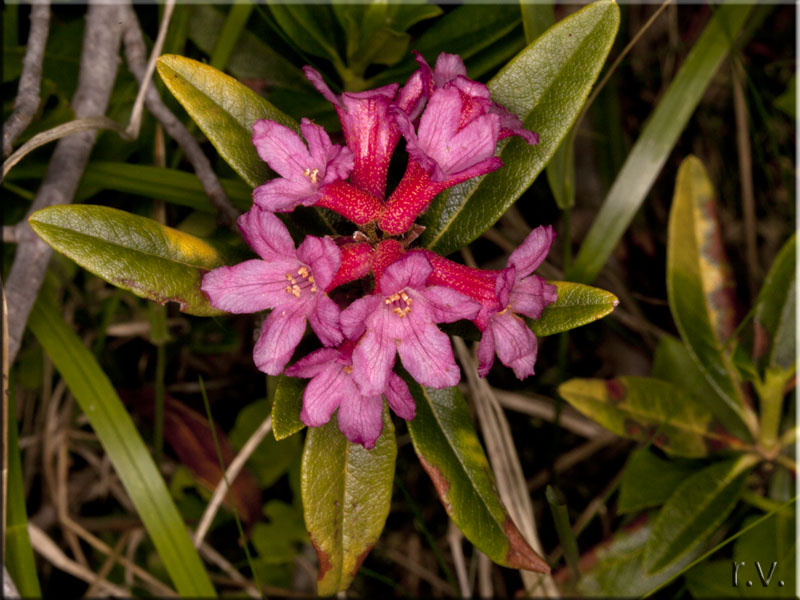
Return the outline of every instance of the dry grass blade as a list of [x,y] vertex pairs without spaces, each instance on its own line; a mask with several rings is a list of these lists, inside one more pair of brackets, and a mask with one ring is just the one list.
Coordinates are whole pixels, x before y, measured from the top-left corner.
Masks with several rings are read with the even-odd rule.
[[454,523],[450,521],[448,527],[447,539],[453,558],[461,598],[471,598],[472,592],[468,577],[465,558],[462,545],[463,535]]
[[[555,421],[555,407],[551,399],[543,396],[536,396],[505,391],[496,388],[492,388],[493,395],[503,407],[535,417],[549,421]],[[594,438],[603,433],[605,429],[585,417],[570,407],[566,405],[562,410],[559,421],[559,425],[570,432],[586,438]]]
[[[500,497],[523,535],[538,554],[543,555],[543,549],[537,533],[531,500],[507,420],[500,404],[485,379],[478,377],[476,365],[463,340],[455,337],[453,342],[467,378],[471,394],[483,435],[490,463],[494,472]],[[526,589],[541,588],[546,597],[558,597],[558,591],[551,577],[524,571],[520,571]]]

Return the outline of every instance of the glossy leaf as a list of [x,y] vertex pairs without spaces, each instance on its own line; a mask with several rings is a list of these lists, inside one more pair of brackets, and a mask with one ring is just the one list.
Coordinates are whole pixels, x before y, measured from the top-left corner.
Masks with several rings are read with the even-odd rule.
[[553,155],[580,111],[613,43],[619,23],[619,9],[616,3],[603,0],[587,6],[553,26],[512,60],[488,83],[493,99],[521,118],[525,127],[540,134],[540,143],[531,147],[521,140],[513,138],[499,155],[506,166],[477,180],[470,180],[443,193],[435,200],[421,221],[427,228],[420,239],[422,244],[442,254],[448,254],[469,243],[494,224],[531,184]]
[[317,591],[319,595],[329,595],[347,589],[367,555],[379,537],[389,511],[397,450],[394,429],[387,406],[384,406],[383,430],[373,449],[367,450],[360,445],[350,443],[339,430],[335,415],[325,426],[309,429],[303,454],[301,484],[305,521],[313,545],[317,553],[319,564]]
[[726,431],[707,408],[701,405],[684,389],[669,383],[652,378],[636,377],[621,377],[614,379],[572,379],[559,386],[559,394],[580,412],[620,436],[642,441],[651,441],[656,446],[671,454],[688,457],[701,457],[716,451],[742,447],[742,442]]
[[252,126],[258,119],[270,119],[297,131],[299,125],[252,90],[233,78],[207,65],[184,57],[173,55],[165,55],[158,58],[157,69],[164,83],[211,142],[225,161],[252,187],[263,184],[270,176],[271,172],[266,163],[259,158],[252,143]]
[[107,207],[92,205],[51,206],[36,212],[29,218],[29,222],[36,233],[56,250],[64,254],[89,271],[118,287],[128,290],[141,297],[164,304],[171,301],[179,303],[181,311],[198,316],[208,316],[225,314],[210,305],[200,286],[203,274],[230,262],[230,250],[180,231],[164,226],[153,220]]
[[750,456],[737,459],[715,463],[697,472],[683,482],[665,504],[654,521],[651,534],[644,551],[644,564],[648,573],[658,572],[675,563],[698,545],[705,543],[736,505],[740,493],[744,485],[744,475],[755,462]]
[[595,279],[643,202],[678,139],[751,11],[752,6],[730,1],[717,7],[711,19],[684,62],[680,70],[653,112],[608,193],[599,212],[582,244],[572,268],[566,274],[567,279],[589,283]]
[[595,321],[611,313],[619,302],[616,296],[602,289],[569,282],[551,281],[547,283],[557,286],[557,297],[556,301],[544,309],[540,318],[536,320],[527,320],[531,330],[538,336],[545,336],[563,332]]
[[757,299],[754,317],[755,331],[754,353],[762,367],[774,367],[789,369],[795,367],[796,299],[796,233],[788,240],[775,259],[765,280]]
[[493,561],[503,566],[548,573],[549,568],[542,558],[537,555],[525,540],[500,501],[489,464],[472,423],[466,403],[458,388],[437,389],[425,388],[407,377],[407,382],[415,401],[417,409],[416,417],[407,424],[414,448],[422,465],[430,477],[448,515],[470,541]]
[[737,373],[729,356],[722,348],[736,327],[736,316],[734,310],[735,293],[732,273],[724,252],[716,212],[713,189],[702,163],[691,155],[683,161],[678,173],[668,227],[667,268],[667,290],[670,307],[678,329],[691,354],[717,394],[706,400],[709,406],[715,406],[715,412],[726,411],[746,423],[747,418],[741,395]]
[[648,449],[644,448],[632,453],[624,469],[620,484],[620,491],[618,503],[618,513],[623,514],[635,512],[665,503],[680,483],[698,469],[692,465],[674,460],[665,460],[660,458]]
[[190,597],[216,597],[215,592],[207,573],[151,454],[109,380],[91,353],[46,297],[42,296],[34,306],[28,325],[62,377],[87,418],[116,471],[179,594]]
[[576,593],[569,596],[612,598],[641,598],[661,586],[699,555],[702,548],[691,549],[682,559],[658,573],[650,574],[645,571],[643,564],[644,548],[652,533],[652,523],[640,520],[626,528],[622,528],[610,541],[603,542],[591,550],[583,558],[588,567],[582,570]]
[[337,64],[341,62],[337,51],[335,35],[337,29],[335,20],[330,6],[318,5],[282,4],[273,0],[267,2],[273,16],[283,30],[300,49],[315,56],[326,58]]
[[305,425],[300,419],[300,414],[302,407],[302,397],[307,384],[307,380],[280,375],[275,391],[272,410],[273,424],[273,433],[276,440],[281,440],[303,429]]

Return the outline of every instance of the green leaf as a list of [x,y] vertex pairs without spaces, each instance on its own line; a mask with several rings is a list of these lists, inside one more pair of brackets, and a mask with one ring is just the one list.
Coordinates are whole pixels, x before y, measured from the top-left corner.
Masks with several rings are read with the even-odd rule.
[[317,591],[319,595],[330,595],[347,589],[367,555],[379,537],[389,512],[397,449],[394,430],[387,405],[383,407],[383,430],[373,449],[367,450],[358,444],[350,443],[338,429],[336,415],[323,427],[309,428],[303,453],[301,483],[305,522],[319,561]]
[[567,279],[589,283],[595,279],[644,200],[676,142],[737,35],[753,7],[730,0],[725,4],[716,8],[712,18],[684,62],[680,70],[649,119],[613,184],[579,251],[575,262],[566,274]]
[[416,417],[407,423],[413,445],[422,465],[430,477],[449,516],[469,540],[493,561],[503,566],[548,573],[549,568],[543,559],[537,555],[524,539],[499,499],[490,466],[469,416],[469,410],[458,388],[434,389],[423,387],[409,378],[405,378],[417,407]]
[[29,219],[29,223],[36,233],[57,251],[67,256],[86,269],[110,283],[144,298],[164,304],[169,301],[178,302],[182,311],[197,316],[219,315],[224,313],[212,307],[200,287],[203,273],[228,263],[232,257],[230,250],[180,231],[164,226],[153,220],[108,207],[92,205],[53,206],[37,211]]
[[609,380],[591,379],[572,379],[559,386],[559,394],[579,411],[619,436],[644,441],[651,441],[656,446],[671,454],[688,457],[701,457],[716,451],[742,447],[742,442],[726,431],[707,408],[697,403],[694,397],[682,388],[657,379],[641,377],[621,377]]
[[268,564],[277,564],[290,563],[299,552],[299,545],[307,542],[308,538],[303,521],[303,515],[295,506],[289,505],[279,500],[270,500],[264,507],[264,514],[271,522],[267,523],[259,522],[254,525],[251,537],[253,545],[257,550],[259,559]]
[[175,506],[162,477],[140,435],[107,376],[103,373],[96,360],[77,335],[58,313],[43,294],[34,306],[28,324],[66,383],[88,420],[115,469],[179,594],[190,597],[217,597],[200,557],[193,545],[181,516]]
[[[17,422],[14,390],[16,382],[12,380],[8,385],[7,443],[8,450],[7,459],[8,469],[7,474],[8,492],[6,510],[4,564],[22,597],[42,597],[37,573],[35,559],[28,532],[28,521],[20,450],[18,442]],[[7,325],[3,314],[3,333],[7,335]],[[4,294],[1,301],[5,302]]]
[[532,42],[545,32],[555,21],[553,4],[544,2],[525,0],[521,0],[520,6],[525,34],[526,39],[528,43]]
[[[278,86],[293,89],[307,89],[308,83],[301,71],[279,53],[262,41],[260,37],[244,29],[238,37],[227,64],[228,72],[240,79],[250,79],[263,81],[269,87]],[[204,52],[209,55],[213,52],[222,29],[225,17],[215,6],[197,4],[192,6],[189,21],[189,37]],[[255,61],[252,57],[259,57]]]
[[270,176],[270,171],[266,163],[260,159],[252,143],[252,126],[258,119],[270,119],[294,130],[298,130],[298,124],[250,89],[229,76],[207,65],[184,57],[173,55],[164,55],[157,60],[157,69],[164,83],[211,142],[225,161],[252,187],[261,186]]
[[713,464],[697,472],[683,482],[665,504],[654,521],[651,534],[644,551],[644,564],[648,573],[658,572],[674,564],[697,546],[706,543],[736,505],[739,494],[743,488],[746,473],[756,460],[750,456]]
[[[785,512],[779,512],[760,524],[745,532],[734,544],[733,557],[737,563],[746,563],[739,570],[740,578],[753,580],[753,586],[749,588],[741,583],[745,595],[750,597],[771,598],[781,597],[786,598],[796,598],[796,580],[795,557],[797,549],[797,540],[795,536],[796,514],[793,508]],[[772,577],[766,587],[758,574],[756,562],[761,565],[763,578],[767,579],[773,562],[777,563]],[[743,529],[754,522],[758,517],[752,516],[742,524]],[[730,563],[727,563],[730,571]]]
[[665,460],[658,457],[646,447],[632,453],[624,469],[620,484],[620,493],[618,503],[618,514],[625,514],[660,505],[667,501],[679,484],[698,469],[677,460]]
[[796,323],[795,318],[796,296],[796,233],[785,244],[774,261],[766,278],[756,301],[754,320],[756,338],[754,352],[762,368],[775,367],[790,369],[795,367],[795,341]]
[[210,66],[219,70],[224,70],[227,66],[236,45],[243,32],[245,29],[254,5],[249,3],[233,3],[230,7],[227,15],[221,28],[210,57]]
[[302,406],[302,397],[307,384],[305,379],[294,378],[280,375],[276,386],[272,409],[273,425],[273,433],[276,440],[281,440],[303,429],[306,425],[299,419]]
[[603,317],[612,312],[619,302],[613,294],[602,289],[575,283],[558,281],[549,281],[548,283],[557,287],[557,300],[543,310],[540,319],[527,321],[534,334],[541,337],[563,332],[590,323]]
[[552,27],[507,64],[488,84],[493,99],[521,118],[525,127],[540,134],[540,143],[532,147],[519,139],[512,139],[500,154],[504,167],[481,178],[471,180],[448,190],[435,199],[422,221],[427,228],[421,237],[421,243],[445,256],[469,243],[494,224],[531,184],[553,155],[577,117],[600,70],[616,35],[619,22],[619,9],[616,3],[604,0],[585,7]]
[[670,307],[678,329],[692,356],[716,392],[715,396],[707,399],[708,406],[714,405],[714,413],[727,412],[731,418],[737,417],[752,430],[753,424],[743,404],[738,376],[730,357],[723,348],[736,326],[734,307],[735,293],[730,267],[725,256],[716,215],[713,189],[703,166],[697,158],[690,156],[683,161],[678,172],[668,228],[667,267],[667,290]]
[[797,97],[796,84],[797,78],[795,73],[790,80],[784,93],[777,97],[773,103],[775,107],[780,109],[792,118],[796,120],[796,109]]
[[586,597],[623,598],[640,598],[662,585],[700,554],[701,548],[692,549],[680,560],[669,567],[655,574],[646,573],[643,566],[643,558],[644,548],[652,533],[652,523],[645,522],[623,529],[616,534],[610,542],[604,542],[591,550],[588,555],[594,559],[591,565],[582,571],[577,593],[572,595]]
[[310,54],[330,60],[340,69],[341,63],[334,34],[338,30],[331,7],[323,5],[282,4],[273,0],[268,0],[270,11],[277,22],[284,31],[300,49]]

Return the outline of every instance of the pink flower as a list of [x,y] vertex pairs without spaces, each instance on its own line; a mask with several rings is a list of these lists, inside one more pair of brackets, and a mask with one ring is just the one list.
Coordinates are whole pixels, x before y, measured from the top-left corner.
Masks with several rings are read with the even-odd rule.
[[466,78],[464,65],[457,56],[442,54],[437,61],[436,68],[433,72],[418,54],[421,78],[430,98],[415,129],[412,115],[395,106],[391,110],[400,131],[406,140],[409,162],[406,173],[395,191],[388,200],[378,222],[382,230],[392,235],[402,234],[427,207],[435,196],[443,190],[471,178],[486,174],[502,166],[501,160],[494,156],[498,141],[508,135],[521,135],[528,143],[535,144],[539,140],[536,134],[523,129],[519,120],[492,101],[487,86]]
[[332,209],[359,224],[364,224],[376,218],[380,209],[380,201],[345,182],[353,168],[353,154],[347,147],[332,144],[328,135],[323,128],[312,123],[307,119],[301,119],[301,131],[309,146],[291,129],[270,120],[259,120],[254,125],[253,142],[259,155],[280,176],[256,188],[253,192],[254,202],[263,209],[275,212],[290,212],[300,205],[307,206],[315,205]]
[[535,336],[519,314],[537,320],[545,307],[556,300],[556,288],[532,272],[543,262],[555,238],[555,232],[551,226],[540,226],[533,230],[519,247],[512,252],[507,263],[508,268],[498,276],[496,284],[496,298],[502,309],[490,314],[478,348],[479,374],[486,377],[492,366],[495,353],[503,364],[512,368],[518,379],[523,379],[534,373],[538,344]]
[[307,321],[325,346],[338,345],[343,338],[339,325],[340,309],[324,292],[333,279],[341,263],[340,251],[331,239],[308,236],[296,250],[288,231],[278,218],[271,213],[255,206],[239,218],[238,223],[246,241],[261,258],[246,261],[231,267],[222,267],[205,274],[201,287],[214,307],[232,313],[251,313],[273,309],[265,321],[253,351],[254,361],[259,369],[270,375],[281,373],[304,334]]
[[437,328],[435,324],[475,318],[481,306],[462,294],[445,287],[425,285],[426,280],[433,270],[429,262],[421,253],[407,254],[387,267],[377,283],[377,293],[355,301],[342,312],[341,321],[343,331],[348,338],[358,342],[353,354],[354,375],[362,394],[369,396],[379,394],[386,388],[398,352],[404,367],[417,382],[430,387],[441,388],[456,385],[460,379],[460,372],[454,361],[448,336]]
[[340,96],[334,95],[319,73],[307,65],[303,70],[307,78],[322,95],[334,105],[340,120],[347,145],[353,154],[354,166],[351,181],[355,186],[380,199],[384,198],[387,172],[392,154],[401,134],[389,112],[390,107],[397,106],[402,110],[410,112],[418,105],[424,91],[421,76],[415,74],[398,94],[398,84],[392,84],[358,93],[344,93]]
[[[326,424],[338,407],[338,427],[351,443],[362,444],[367,450],[373,447],[382,430],[382,414],[383,404],[381,393],[369,395],[362,394],[355,380],[352,356],[355,344],[347,339],[339,348],[324,348],[311,353],[287,369],[286,374],[292,377],[312,378],[304,391],[301,421],[312,428]],[[386,387],[382,392],[392,410],[403,419],[410,420],[414,418],[416,407],[406,384],[398,375],[391,373]]]

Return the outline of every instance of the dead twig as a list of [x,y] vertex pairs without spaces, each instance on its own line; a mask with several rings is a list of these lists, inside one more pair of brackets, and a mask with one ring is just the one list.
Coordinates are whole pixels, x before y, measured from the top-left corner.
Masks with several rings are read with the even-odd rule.
[[15,99],[13,112],[3,126],[3,157],[9,155],[18,136],[28,127],[37,111],[40,103],[40,91],[44,53],[49,32],[50,12],[49,1],[33,3],[31,9],[30,18],[31,22],[17,95]]
[[[88,7],[78,83],[73,102],[76,118],[101,116],[105,113],[116,76],[122,21],[120,7],[112,4],[92,4]],[[25,227],[19,236],[15,257],[7,282],[7,296],[9,307],[9,362],[13,363],[20,346],[27,320],[42,283],[52,251],[50,247],[36,235],[30,227]],[[29,213],[52,205],[67,204],[71,202],[84,171],[97,135],[97,130],[81,132],[59,140],[49,164],[46,176],[37,194]]]
[[[208,159],[193,136],[162,101],[156,89],[150,86],[147,90],[144,100],[146,107],[161,124],[168,135],[174,139],[185,153],[213,206],[217,209],[219,220],[226,225],[232,225],[239,215],[239,211],[231,204]],[[145,78],[152,75],[145,62],[145,44],[137,18],[131,6],[127,5],[123,9],[126,15],[126,20],[123,38],[126,59],[130,70],[142,86],[146,85]],[[151,58],[151,65],[155,63]]]
[[463,535],[454,523],[450,521],[448,527],[447,539],[453,558],[461,598],[470,598],[472,595],[472,590],[470,585],[462,543]]
[[248,440],[234,459],[219,482],[195,532],[193,539],[195,547],[200,547],[207,532],[228,490],[229,485],[233,483],[248,459],[272,429],[272,419],[270,414]]

